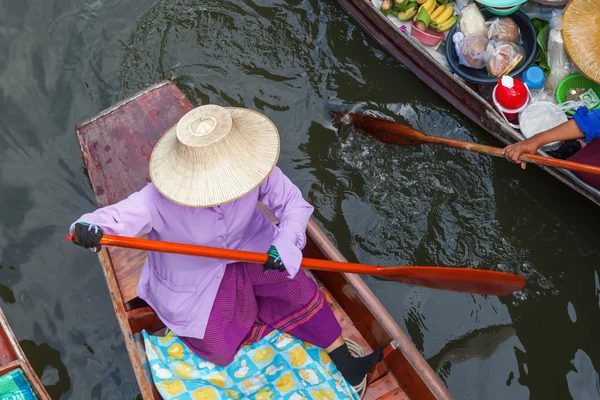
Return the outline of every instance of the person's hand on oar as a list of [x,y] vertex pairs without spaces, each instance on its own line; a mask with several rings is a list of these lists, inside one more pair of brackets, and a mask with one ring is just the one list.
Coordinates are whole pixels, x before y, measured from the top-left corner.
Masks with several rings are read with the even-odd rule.
[[502,153],[508,161],[515,163],[520,164],[522,169],[525,169],[527,164],[526,162],[520,161],[520,157],[524,154],[535,154],[541,146],[536,139],[536,135],[534,137],[509,145],[503,149]]
[[87,248],[94,252],[98,252],[101,248],[100,242],[104,233],[102,229],[97,226],[93,225],[84,222],[74,224],[72,233],[77,240],[72,242],[82,247]]
[[265,273],[269,271],[274,271],[285,272],[286,270],[280,255],[276,247],[272,245],[267,253],[268,257],[267,262],[263,264],[263,270]]
[[557,141],[563,141],[575,139],[583,139],[586,135],[579,126],[575,118],[554,128],[537,134],[530,138],[517,143],[511,144],[504,148],[502,153],[508,161],[515,163],[520,163],[522,168],[525,169],[526,163],[520,160],[521,156],[525,154],[536,154],[539,148],[547,144]]

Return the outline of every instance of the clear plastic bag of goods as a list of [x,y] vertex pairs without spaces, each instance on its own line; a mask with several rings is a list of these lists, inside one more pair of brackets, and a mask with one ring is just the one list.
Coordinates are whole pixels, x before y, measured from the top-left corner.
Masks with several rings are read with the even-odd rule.
[[488,46],[489,40],[486,36],[480,35],[465,36],[462,32],[456,32],[452,38],[460,64],[471,68],[478,69],[485,68],[484,54]]
[[485,63],[488,71],[493,77],[500,77],[504,75],[508,75],[512,70],[516,68],[523,59],[524,55],[524,49],[520,46],[514,43],[508,42],[498,42],[490,41],[484,54]]
[[533,91],[532,89],[532,98],[531,102],[533,103],[537,102],[541,102],[541,101],[554,103],[555,99],[552,93],[548,91],[544,90],[539,90]]
[[459,27],[461,32],[466,36],[477,35],[487,36],[487,28],[486,21],[476,4],[470,4],[461,11]]
[[459,12],[470,4],[473,3],[473,0],[456,0],[455,3],[455,9]]
[[[560,106],[550,102],[540,101],[531,104],[524,109],[519,115],[519,123],[521,132],[525,138],[530,138],[537,134],[553,128],[568,121],[566,114]],[[562,141],[556,141],[543,146],[543,150],[548,151],[554,150],[561,146]]]
[[520,31],[518,26],[512,18],[505,17],[503,18],[494,18],[486,22],[486,24],[488,27],[488,32],[487,36],[490,40],[504,42],[509,42],[516,43],[520,44]]
[[550,69],[550,72],[545,81],[545,88],[550,91],[554,91],[561,81],[574,72],[574,67],[566,51],[562,35],[562,12],[554,10],[552,18],[550,22],[550,29],[547,48],[548,65]]
[[[528,1],[522,4],[522,7],[518,10],[524,13],[531,18],[538,18],[546,21],[550,21],[552,17],[552,12],[556,9],[545,5],[538,4],[533,1]],[[560,0],[558,1],[564,1]]]

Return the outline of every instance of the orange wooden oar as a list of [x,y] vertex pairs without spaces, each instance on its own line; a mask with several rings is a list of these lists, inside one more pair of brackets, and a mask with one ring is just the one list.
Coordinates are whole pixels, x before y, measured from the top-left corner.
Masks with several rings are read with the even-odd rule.
[[[463,268],[435,267],[381,267],[344,262],[339,262],[317,259],[303,258],[301,265],[304,268],[326,271],[374,275],[388,280],[400,282],[407,284],[445,290],[492,295],[507,295],[523,288],[526,282],[523,276],[501,272]],[[136,238],[109,235],[105,234],[100,241],[101,245],[121,247],[143,250],[190,255],[263,264],[267,261],[267,254],[216,248]]]
[[[387,144],[405,145],[436,144],[498,157],[504,157],[500,148],[472,143],[464,141],[434,136],[428,136],[405,125],[382,119],[361,114],[347,113],[342,118],[340,114],[333,115],[335,119],[344,121],[346,116],[350,119],[351,123],[359,130]],[[541,156],[532,154],[524,154],[520,156],[519,160],[524,162],[560,168],[582,173],[600,175],[600,167]]]

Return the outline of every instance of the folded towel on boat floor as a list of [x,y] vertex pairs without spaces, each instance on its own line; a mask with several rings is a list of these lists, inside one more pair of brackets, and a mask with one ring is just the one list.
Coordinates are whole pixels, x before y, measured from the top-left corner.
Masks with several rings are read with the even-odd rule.
[[184,343],[170,331],[163,337],[148,335],[144,330],[143,334],[146,351],[154,382],[159,392],[165,400],[202,400],[235,399],[272,400],[278,399],[293,400],[306,400],[359,399],[357,393],[343,378],[325,351],[321,348],[299,340],[285,333],[274,331],[258,342],[251,345],[243,346],[229,366],[223,367],[212,364],[190,351]]

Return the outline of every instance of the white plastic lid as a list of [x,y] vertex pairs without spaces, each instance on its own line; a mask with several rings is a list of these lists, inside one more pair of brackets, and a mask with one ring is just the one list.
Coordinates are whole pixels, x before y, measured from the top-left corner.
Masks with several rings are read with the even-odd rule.
[[513,88],[514,84],[514,79],[510,76],[504,76],[501,78],[501,82],[502,86],[503,86],[510,89]]

